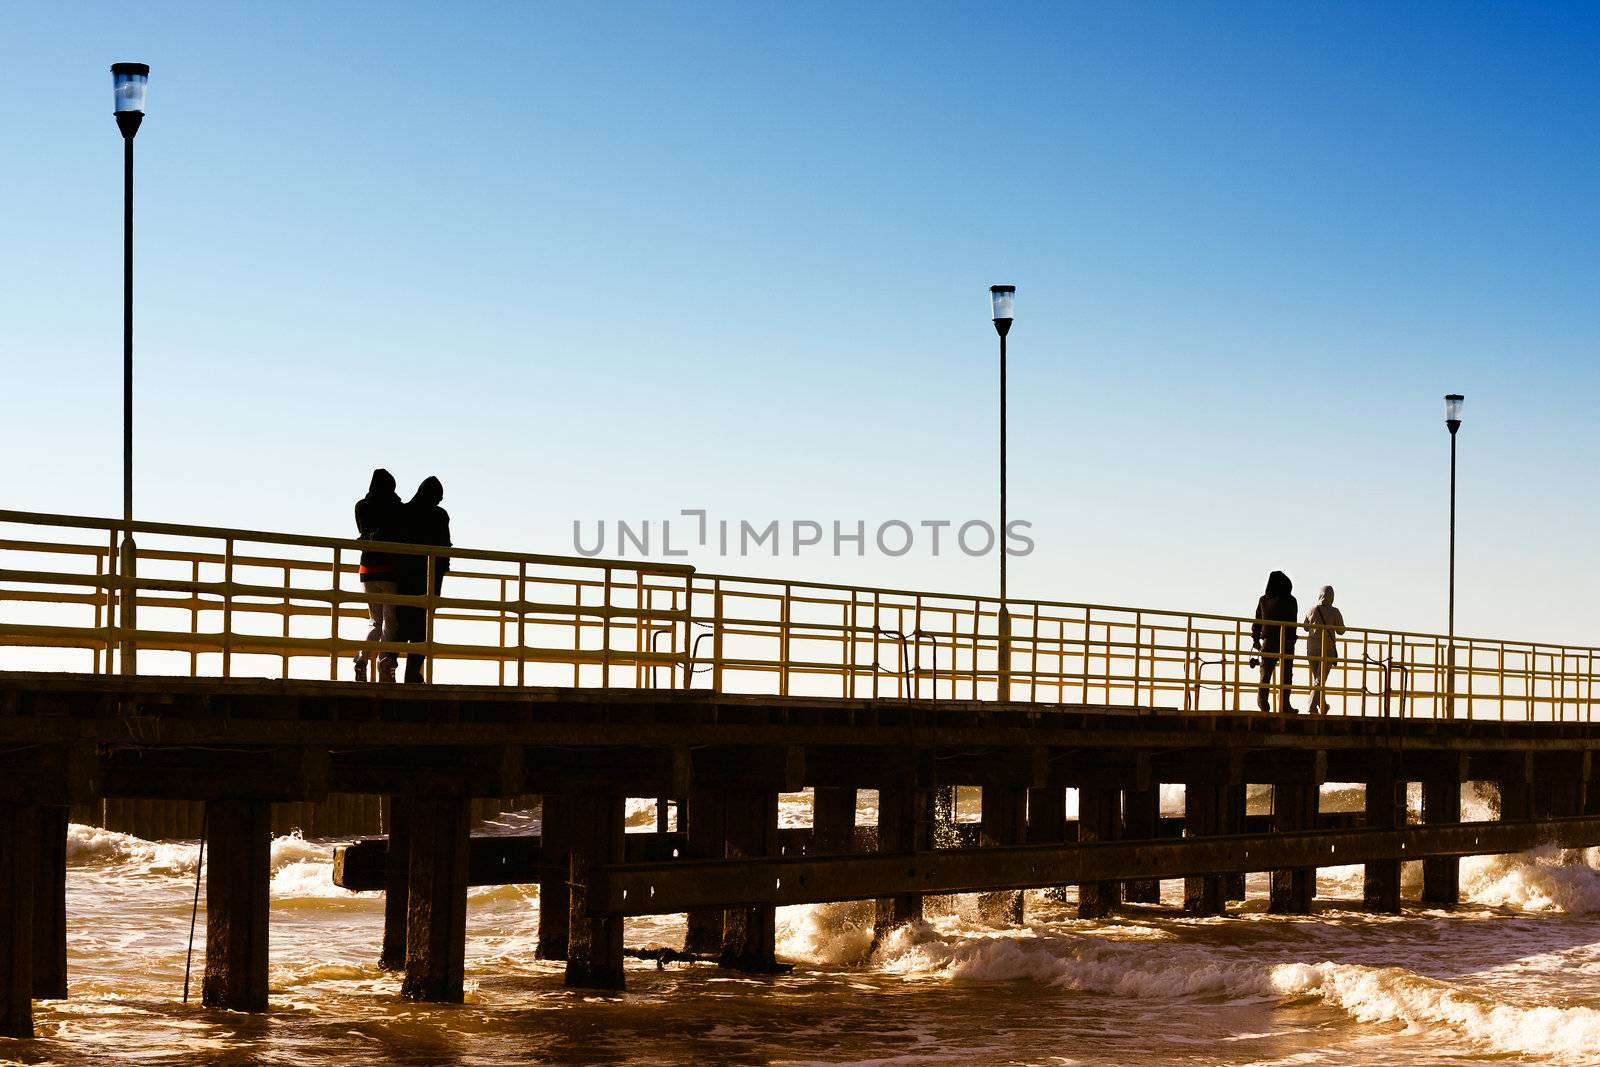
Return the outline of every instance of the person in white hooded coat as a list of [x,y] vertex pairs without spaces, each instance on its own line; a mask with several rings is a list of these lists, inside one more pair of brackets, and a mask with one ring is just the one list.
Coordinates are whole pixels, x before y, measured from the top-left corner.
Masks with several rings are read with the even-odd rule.
[[1311,701],[1309,710],[1314,714],[1327,714],[1330,709],[1325,694],[1326,682],[1332,667],[1338,658],[1338,635],[1345,633],[1345,624],[1340,610],[1334,606],[1334,589],[1330,586],[1322,586],[1317,602],[1306,615],[1303,621],[1307,634],[1304,656],[1311,673]]

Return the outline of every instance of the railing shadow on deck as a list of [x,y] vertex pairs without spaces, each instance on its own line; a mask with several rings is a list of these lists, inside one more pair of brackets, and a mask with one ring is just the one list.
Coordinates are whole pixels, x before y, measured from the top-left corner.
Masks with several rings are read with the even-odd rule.
[[[999,635],[999,601],[990,597],[713,574],[669,563],[404,545],[178,524],[135,522],[136,576],[119,566],[120,520],[0,510],[0,668],[179,675],[210,677],[348,678],[358,649],[425,653],[430,683],[711,690],[729,694],[955,701],[1007,701],[1051,707],[1112,707],[1200,714],[1255,712],[1260,684],[1250,639],[1252,620],[1236,616],[1011,598],[1009,639]],[[1590,723],[1596,700],[1595,648],[1351,627],[1334,638],[1327,695],[1335,715]],[[364,592],[358,571],[360,553],[370,549],[421,556],[431,573],[451,562],[441,595],[383,596]],[[367,646],[368,606],[375,601],[429,609],[423,642]],[[1291,700],[1306,703],[1308,657],[1296,655]]]

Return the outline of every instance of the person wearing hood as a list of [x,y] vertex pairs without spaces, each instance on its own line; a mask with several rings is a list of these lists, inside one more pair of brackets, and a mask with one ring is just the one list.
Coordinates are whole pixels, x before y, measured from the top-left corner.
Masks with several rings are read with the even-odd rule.
[[[354,513],[359,538],[364,541],[397,540],[402,502],[395,491],[396,481],[390,472],[380,468],[373,471],[367,494],[355,504]],[[360,558],[359,577],[366,595],[394,595],[398,590],[398,560],[394,554],[364,549]],[[368,602],[371,625],[367,638],[367,642],[391,642],[397,640],[396,607],[393,603]],[[395,681],[397,654],[389,650],[378,655],[378,677],[381,682]],[[367,680],[371,651],[363,647],[354,658],[355,679],[362,682]]]
[[[1292,582],[1282,571],[1273,571],[1269,576],[1265,593],[1258,601],[1252,628],[1252,647],[1260,651],[1260,687],[1258,693],[1258,705],[1262,712],[1272,712],[1271,689],[1276,688],[1279,695],[1279,711],[1293,715],[1297,710],[1290,705],[1290,689],[1292,685],[1293,659],[1297,637],[1298,604],[1292,593]],[[1274,675],[1281,659],[1282,669],[1274,687]]]
[[1338,656],[1338,635],[1344,633],[1345,626],[1341,611],[1334,606],[1334,589],[1330,586],[1323,586],[1319,593],[1317,604],[1310,609],[1303,621],[1307,634],[1305,653],[1311,675],[1311,700],[1309,711],[1326,715],[1330,710],[1325,693],[1326,680]]
[[[401,536],[397,539],[410,544],[433,547],[451,547],[449,515],[440,505],[443,498],[442,482],[431,475],[421,483],[415,495],[402,506],[400,518]],[[428,592],[429,555],[405,553],[400,556],[399,591],[402,595],[420,596]],[[408,605],[401,608],[399,614],[400,639],[412,643],[424,642],[427,637],[428,608]],[[450,557],[442,554],[432,557],[433,579],[431,593],[437,597],[450,567]],[[422,681],[425,655],[421,653],[407,653],[404,680],[409,683]]]

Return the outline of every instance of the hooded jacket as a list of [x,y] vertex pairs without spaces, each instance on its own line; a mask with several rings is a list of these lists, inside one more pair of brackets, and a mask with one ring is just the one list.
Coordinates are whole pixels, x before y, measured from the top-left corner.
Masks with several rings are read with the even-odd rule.
[[1337,655],[1337,635],[1345,632],[1345,624],[1339,609],[1334,606],[1334,589],[1330,586],[1325,586],[1320,589],[1317,604],[1309,610],[1303,621],[1308,628],[1305,655],[1315,657],[1328,657]]
[[[1265,652],[1294,651],[1297,637],[1298,604],[1292,593],[1292,582],[1282,571],[1273,571],[1269,576],[1264,595],[1259,599],[1251,632],[1253,641]],[[1284,626],[1270,625],[1279,622],[1288,624]],[[1280,649],[1280,641],[1287,646]]]
[[[373,471],[368,493],[355,504],[354,513],[359,539],[369,541],[397,540],[398,536],[402,503],[395,490],[395,479],[387,470],[379,468]],[[397,560],[393,554],[367,550],[362,552],[360,559],[360,578],[362,582],[396,580]]]
[[[403,535],[396,539],[411,544],[444,547],[451,545],[448,513],[440,506],[443,496],[442,484],[437,477],[430,476],[421,483],[415,495],[402,506],[400,527]],[[403,554],[401,563],[402,581],[419,593],[426,586],[427,556]],[[434,592],[438,589],[450,567],[450,559],[445,555],[436,558]]]

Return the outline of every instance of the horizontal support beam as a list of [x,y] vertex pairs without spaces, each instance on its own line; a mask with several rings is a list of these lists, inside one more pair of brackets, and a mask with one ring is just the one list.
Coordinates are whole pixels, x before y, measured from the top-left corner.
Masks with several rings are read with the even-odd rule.
[[1600,816],[1562,819],[1454,824],[1414,827],[1208,837],[1153,844],[1141,841],[878,854],[857,856],[615,865],[596,869],[590,907],[594,914],[621,915],[672,914],[696,908],[803,904],[878,898],[900,893],[965,893],[1114,880],[1161,878],[1351,864],[1397,858],[1409,859],[1515,852],[1545,844],[1573,848],[1600,845]]

